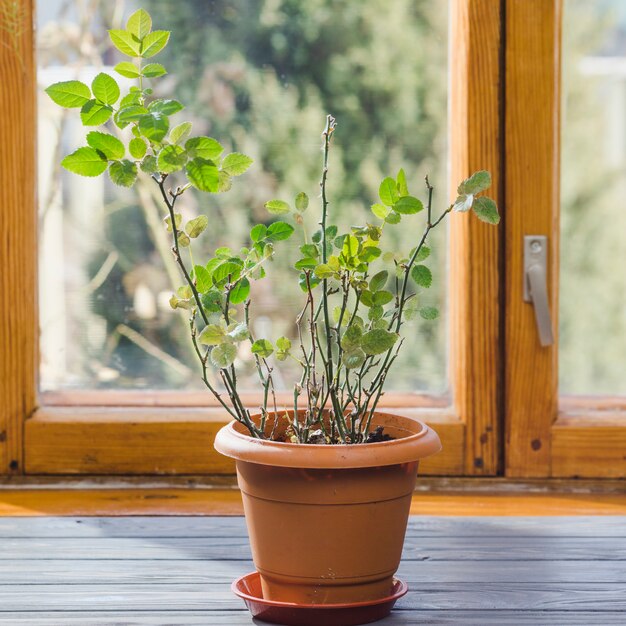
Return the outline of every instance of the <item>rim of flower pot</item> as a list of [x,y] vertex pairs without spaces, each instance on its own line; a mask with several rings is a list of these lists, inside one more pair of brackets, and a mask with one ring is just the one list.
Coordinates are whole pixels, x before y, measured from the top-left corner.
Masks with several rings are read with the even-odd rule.
[[[226,456],[238,460],[265,465],[292,468],[329,469],[347,469],[375,467],[413,462],[426,458],[440,451],[442,446],[439,437],[435,431],[425,424],[412,418],[376,411],[372,420],[372,427],[383,425],[386,432],[396,438],[389,441],[359,444],[307,444],[280,442],[258,439],[246,434],[246,427],[235,420],[221,428],[216,437],[214,446],[217,451]],[[252,416],[256,422],[261,416]],[[293,410],[285,412],[293,415]]]

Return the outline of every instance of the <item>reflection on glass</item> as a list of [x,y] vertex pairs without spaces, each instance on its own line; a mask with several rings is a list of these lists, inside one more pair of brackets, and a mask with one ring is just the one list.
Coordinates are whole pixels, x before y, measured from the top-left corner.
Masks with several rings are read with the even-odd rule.
[[[155,24],[174,33],[167,50],[157,58],[170,72],[159,95],[166,96],[175,88],[187,109],[178,115],[193,122],[194,133],[215,136],[228,148],[252,155],[256,164],[225,197],[186,193],[184,210],[191,216],[203,211],[211,216],[213,226],[205,241],[208,248],[244,246],[252,221],[269,220],[262,204],[272,197],[292,198],[299,190],[317,197],[321,155],[321,134],[326,112],[333,112],[339,124],[331,159],[330,192],[336,222],[344,226],[367,219],[381,178],[404,166],[416,190],[427,172],[437,188],[441,207],[446,199],[447,3],[413,0],[368,0],[361,2],[330,0],[144,0],[140,4],[151,12]],[[64,114],[43,93],[39,100],[41,376],[42,389],[87,388],[193,388],[200,385],[183,313],[171,311],[167,299],[180,282],[162,221],[164,212],[150,184],[124,191],[105,178],[83,179],[59,169],[59,157],[84,144],[84,131],[73,114]],[[87,82],[104,67],[109,69],[121,59],[109,44],[106,29],[119,27],[139,3],[118,1],[47,0],[38,2],[38,79],[41,90],[53,82],[78,78]],[[432,239],[436,252],[431,263],[437,286],[422,295],[422,303],[438,305],[443,314],[437,323],[416,321],[406,330],[415,337],[395,368],[394,389],[439,392],[446,389],[445,236],[443,232]],[[300,242],[293,240],[291,253],[276,260],[269,270],[271,278],[256,284],[255,329],[256,336],[293,336],[300,303],[294,296],[293,263]],[[409,251],[422,230],[419,225],[414,233],[396,227],[393,248]],[[280,386],[290,388],[293,378],[288,363],[278,365]]]
[[563,108],[561,202],[560,346],[559,351],[561,392],[579,394],[626,394],[626,145],[626,4],[620,0],[566,0],[564,7],[563,42]]

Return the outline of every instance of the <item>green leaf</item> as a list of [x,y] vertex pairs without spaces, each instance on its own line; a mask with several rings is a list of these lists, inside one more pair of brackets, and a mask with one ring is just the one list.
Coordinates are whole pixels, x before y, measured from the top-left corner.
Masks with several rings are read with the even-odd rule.
[[314,244],[305,244],[300,247],[300,251],[304,256],[314,258],[318,258],[320,254],[318,247]]
[[268,340],[264,339],[257,339],[252,345],[251,349],[252,353],[262,358],[267,358],[273,353],[274,349],[272,345]]
[[204,266],[200,265],[194,265],[193,270],[193,274],[195,279],[197,291],[200,293],[204,293],[209,291],[212,286],[212,278],[210,273]]
[[399,199],[393,206],[393,210],[401,214],[415,214],[424,209],[423,203],[418,199],[412,196],[404,196]]
[[218,192],[222,193],[230,190],[232,186],[232,179],[230,175],[225,172],[220,170],[218,173]]
[[160,113],[161,115],[168,116],[172,115],[182,110],[184,107],[181,103],[176,100],[172,99],[167,99],[163,100],[155,100],[147,107],[150,112]]
[[213,313],[217,313],[221,312],[222,308],[222,296],[220,292],[216,289],[212,289],[207,292],[201,295],[201,301],[203,306],[207,312]]
[[295,198],[295,208],[300,212],[304,212],[308,208],[309,204],[309,200],[308,195],[304,192],[299,192]]
[[286,202],[279,200],[271,200],[266,202],[264,206],[270,213],[275,214],[283,214],[290,213],[291,209],[290,205]]
[[127,187],[131,187],[134,183],[137,177],[137,168],[135,163],[126,159],[113,162],[109,165],[109,175],[113,183],[120,186]]
[[116,115],[116,122],[119,127],[123,128],[129,124],[130,122],[137,121],[142,117],[148,113],[147,109],[145,107],[138,105],[131,105],[120,109]]
[[250,284],[249,279],[244,277],[238,281],[230,292],[230,302],[233,304],[239,304],[245,301],[248,297],[250,293]]
[[212,160],[217,159],[223,151],[223,148],[219,142],[212,138],[203,136],[190,138],[185,144],[185,149],[191,158],[199,157]]
[[383,317],[384,313],[384,309],[382,305],[374,305],[369,309],[368,314],[368,318],[372,321],[377,321]]
[[439,316],[439,312],[437,308],[429,306],[425,306],[427,307],[423,307],[418,311],[421,317],[427,320],[434,320]]
[[[139,91],[133,91],[123,96],[119,103],[119,110],[132,106],[138,106],[140,103],[141,95]],[[148,111],[146,110],[144,113]]]
[[361,342],[363,337],[363,333],[362,329],[359,325],[353,324],[347,328],[341,339],[341,348],[346,351],[351,351],[361,346]]
[[455,201],[453,206],[453,210],[457,212],[465,212],[471,209],[472,205],[474,201],[474,196],[470,194],[466,195],[461,195],[457,197]]
[[392,348],[398,339],[398,334],[382,329],[373,329],[363,335],[361,347],[366,354],[373,355],[381,354]]
[[112,109],[109,105],[102,104],[93,99],[85,103],[81,109],[81,120],[84,126],[97,126],[105,123],[111,117]]
[[137,159],[141,159],[145,156],[147,148],[145,141],[141,138],[133,138],[129,143],[129,151],[132,156]]
[[379,203],[371,205],[371,210],[374,215],[380,219],[385,219],[390,213],[391,209]]
[[371,292],[376,292],[383,288],[386,285],[389,275],[387,270],[382,270],[373,276],[369,284],[369,288]]
[[94,79],[92,83],[92,91],[97,100],[104,104],[112,105],[116,103],[120,96],[120,90],[116,81],[110,76],[104,73],[99,73]]
[[253,161],[251,158],[243,154],[237,153],[233,153],[226,156],[223,161],[221,166],[223,171],[224,171],[231,176],[238,176],[244,173],[249,168]]
[[359,242],[357,238],[353,235],[349,235],[345,237],[342,248],[342,254],[348,259],[355,257],[358,253],[359,249]]
[[183,232],[182,232],[178,234],[178,242],[181,247],[188,247],[190,244],[190,238]]
[[155,112],[140,116],[138,125],[141,134],[151,141],[157,142],[161,142],[167,133],[169,126],[169,121],[167,117],[159,113]]
[[199,216],[189,221],[185,226],[185,231],[190,238],[196,238],[207,228],[208,224],[208,217],[205,215],[199,215]]
[[80,81],[74,80],[71,81],[59,82],[52,85],[44,90],[48,95],[56,104],[66,108],[76,108],[81,107],[87,103],[91,98],[91,93],[89,87]]
[[242,323],[232,325],[228,328],[230,329],[228,334],[235,342],[239,342],[245,340],[249,338],[249,330],[245,322],[240,322]]
[[271,241],[279,241],[288,239],[292,235],[295,230],[293,226],[285,222],[278,221],[273,223],[268,227],[267,232],[267,238]]
[[267,234],[267,227],[263,224],[256,224],[251,230],[250,235],[251,241],[255,243],[265,238]]
[[148,58],[154,56],[164,48],[169,40],[170,32],[158,30],[148,34],[141,43],[141,56],[144,58]]
[[336,275],[337,271],[327,264],[319,264],[315,269],[315,274],[318,278],[323,280],[334,277]]
[[411,271],[411,275],[414,281],[420,286],[427,288],[431,287],[432,281],[432,274],[430,270],[427,266],[423,265],[415,265]]
[[401,168],[399,171],[396,179],[398,194],[401,198],[409,195],[408,187],[407,185],[406,176],[404,170]]
[[151,78],[159,77],[167,74],[167,70],[161,64],[157,63],[150,63],[143,67],[141,72],[144,77]]
[[485,222],[492,224],[499,224],[500,218],[496,204],[492,199],[482,195],[482,197],[476,198],[473,205],[473,209],[478,218]]
[[104,154],[90,147],[81,147],[73,153],[67,156],[61,161],[61,165],[66,169],[71,172],[78,174],[82,176],[93,177],[100,175],[107,169],[108,164]]
[[387,206],[393,206],[397,202],[399,198],[395,180],[387,176],[381,183],[379,189],[379,196],[382,202]]
[[175,127],[170,131],[169,138],[170,142],[174,144],[178,144],[188,137],[191,131],[192,125],[190,122],[183,122]]
[[186,168],[186,173],[189,180],[197,189],[207,192],[217,192],[218,188],[218,170],[215,164],[211,161],[200,157],[196,157],[187,163]]
[[140,165],[141,170],[147,173],[155,173],[157,170],[157,161],[155,157],[151,155],[147,155],[149,156],[145,156]]
[[217,367],[223,369],[231,365],[235,360],[237,353],[237,347],[232,343],[223,343],[217,346],[212,349],[210,355],[212,363]]
[[313,269],[317,266],[318,262],[316,258],[306,257],[299,260],[294,264],[294,268],[298,270],[309,270]]
[[399,213],[391,212],[390,212],[385,219],[385,222],[393,225],[398,224],[401,220],[401,216]]
[[344,352],[342,359],[343,364],[346,369],[354,369],[360,367],[364,362],[366,358],[366,353],[360,348],[358,348],[349,352]]
[[136,37],[140,40],[144,38],[150,32],[152,25],[152,21],[150,15],[143,9],[139,9],[130,16],[126,24],[126,30]]
[[158,153],[157,161],[158,171],[169,174],[182,169],[185,165],[187,161],[187,155],[185,151],[181,146],[173,145],[167,145]]
[[[431,251],[429,247],[423,244],[416,256],[415,261],[416,262],[420,262],[424,260],[430,256]],[[413,254],[415,249],[414,249],[410,252],[409,257],[412,257]]]
[[241,265],[231,260],[227,261],[222,261],[218,266],[213,269],[212,278],[213,283],[219,286],[223,286],[229,281],[234,284],[238,279],[241,273]]
[[458,195],[475,195],[487,189],[491,184],[491,176],[489,172],[485,170],[481,170],[474,173],[468,178],[461,182],[457,189]]
[[131,62],[119,62],[114,68],[117,73],[125,77],[130,78],[138,78],[141,74],[139,69]]
[[87,143],[93,148],[100,151],[109,159],[120,159],[124,157],[125,151],[124,144],[114,136],[110,134],[97,131],[92,131],[87,134]]
[[[163,220],[166,225],[166,231],[171,234],[172,231],[171,218],[168,214]],[[175,225],[178,230],[182,221],[182,215],[179,213],[175,213],[174,216]],[[187,287],[189,286],[184,286]]]
[[374,306],[381,306],[387,304],[393,300],[394,296],[390,291],[382,290],[376,292],[372,294],[372,301]]
[[380,249],[376,246],[371,246],[371,245],[364,248],[359,255],[360,260],[365,263],[369,263],[379,257],[382,253]]
[[125,30],[109,30],[109,35],[113,44],[121,53],[131,57],[137,57],[141,56],[140,51],[141,45],[139,40],[129,32]]
[[276,358],[280,361],[285,361],[289,355],[289,352],[291,348],[291,342],[288,338],[283,336],[279,338],[276,342]]

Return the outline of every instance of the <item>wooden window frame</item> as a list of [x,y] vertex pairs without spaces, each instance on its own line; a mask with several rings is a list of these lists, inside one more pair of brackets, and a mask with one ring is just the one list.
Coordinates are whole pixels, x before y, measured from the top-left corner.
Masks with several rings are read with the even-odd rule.
[[[506,268],[505,277],[505,356],[506,475],[512,477],[589,477],[617,478],[626,476],[626,398],[592,398],[558,397],[558,333],[560,132],[562,0],[506,0],[505,201]],[[522,299],[523,234],[548,236],[548,292],[555,344],[544,348],[539,345],[532,307]]]
[[[33,34],[34,0],[20,0],[25,26],[18,38],[18,49],[0,45],[0,68],[5,86],[0,95],[0,130],[2,134],[0,180],[5,197],[0,223],[0,473],[35,475],[84,474],[88,475],[221,474],[234,472],[232,463],[215,453],[211,444],[217,430],[226,422],[224,414],[207,394],[89,392],[38,394],[36,376],[38,361],[36,218],[36,71]],[[450,381],[455,397],[450,401],[414,394],[389,394],[384,407],[421,418],[434,425],[442,439],[445,451],[424,463],[424,473],[443,475],[497,475],[501,466],[501,302],[500,269],[502,265],[501,232],[465,215],[455,215],[450,226],[451,265],[450,270]],[[451,76],[451,180],[460,180],[476,169],[490,169],[499,205],[503,196],[501,169],[502,73],[501,0],[456,0],[450,4]]]

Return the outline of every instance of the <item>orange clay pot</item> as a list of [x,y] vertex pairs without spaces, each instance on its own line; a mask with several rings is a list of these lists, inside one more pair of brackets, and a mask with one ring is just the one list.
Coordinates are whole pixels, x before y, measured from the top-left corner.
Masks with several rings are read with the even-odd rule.
[[[244,425],[234,422],[219,430],[214,446],[220,453],[235,459],[254,563],[260,575],[264,599],[302,604],[353,603],[383,598],[390,593],[393,576],[399,565],[419,461],[439,451],[441,447],[438,435],[423,423],[409,418],[377,412],[372,421],[372,428],[382,424],[384,433],[396,438],[386,442],[352,445],[324,445],[294,444],[261,440],[250,437]],[[277,430],[285,429],[287,420],[281,418]]]

